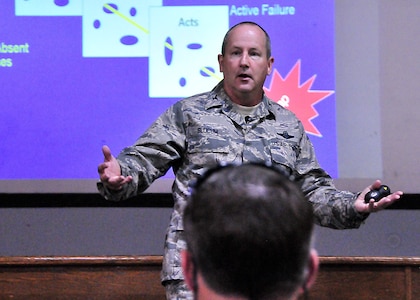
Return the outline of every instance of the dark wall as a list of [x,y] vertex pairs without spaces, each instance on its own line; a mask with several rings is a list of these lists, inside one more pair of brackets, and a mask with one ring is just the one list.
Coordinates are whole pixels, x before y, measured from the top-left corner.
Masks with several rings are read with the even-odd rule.
[[[21,256],[56,255],[61,256],[112,255],[162,255],[165,232],[172,209],[171,194],[144,194],[134,199],[118,203],[106,201],[96,194],[66,194],[56,195],[22,194],[18,195],[0,194],[0,256]],[[420,256],[420,244],[418,238],[420,223],[419,213],[420,205],[420,195],[406,195],[398,204],[380,213],[372,214],[361,228],[353,230],[334,230],[317,227],[315,243],[320,255],[357,256]]]

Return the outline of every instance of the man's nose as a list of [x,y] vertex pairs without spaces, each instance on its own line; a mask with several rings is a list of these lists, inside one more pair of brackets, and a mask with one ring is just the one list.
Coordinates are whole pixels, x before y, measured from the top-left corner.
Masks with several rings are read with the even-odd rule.
[[249,58],[248,54],[245,53],[241,56],[240,63],[242,67],[246,67],[249,66]]

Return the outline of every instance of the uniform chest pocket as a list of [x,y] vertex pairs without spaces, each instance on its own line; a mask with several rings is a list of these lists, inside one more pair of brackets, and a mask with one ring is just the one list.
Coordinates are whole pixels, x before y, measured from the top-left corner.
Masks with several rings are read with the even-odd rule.
[[296,164],[297,158],[299,154],[299,149],[298,144],[291,141],[274,140],[269,143],[271,158],[273,164],[280,164],[285,165],[293,169],[294,169]]
[[201,165],[214,165],[215,163],[228,162],[234,162],[236,155],[232,149],[231,140],[229,134],[225,133],[226,129],[220,125],[218,126],[194,126],[187,129],[187,158],[191,163]]

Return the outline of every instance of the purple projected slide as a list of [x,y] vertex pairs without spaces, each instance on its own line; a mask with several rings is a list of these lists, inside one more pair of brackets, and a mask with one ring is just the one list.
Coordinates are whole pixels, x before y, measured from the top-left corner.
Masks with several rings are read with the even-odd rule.
[[185,97],[209,90],[223,78],[217,63],[223,37],[230,26],[242,21],[255,21],[265,28],[272,38],[272,54],[275,59],[274,70],[265,83],[265,92],[273,100],[295,112],[302,122],[315,147],[321,165],[334,177],[338,175],[336,138],[334,48],[334,1],[328,1],[232,1],[165,1],[159,0],[137,1],[104,1],[92,0],[66,1],[14,0],[0,3],[0,95],[1,102],[0,119],[0,179],[97,179],[97,166],[102,160],[101,145],[108,144],[115,155],[124,147],[133,143],[143,132],[168,106]]

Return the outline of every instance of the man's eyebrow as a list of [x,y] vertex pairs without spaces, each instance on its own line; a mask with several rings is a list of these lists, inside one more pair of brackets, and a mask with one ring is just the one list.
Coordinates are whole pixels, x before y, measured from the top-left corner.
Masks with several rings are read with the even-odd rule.
[[[232,50],[244,50],[244,47],[232,45]],[[252,47],[252,48],[247,49],[247,51],[261,51],[259,52],[264,51],[256,47]]]

